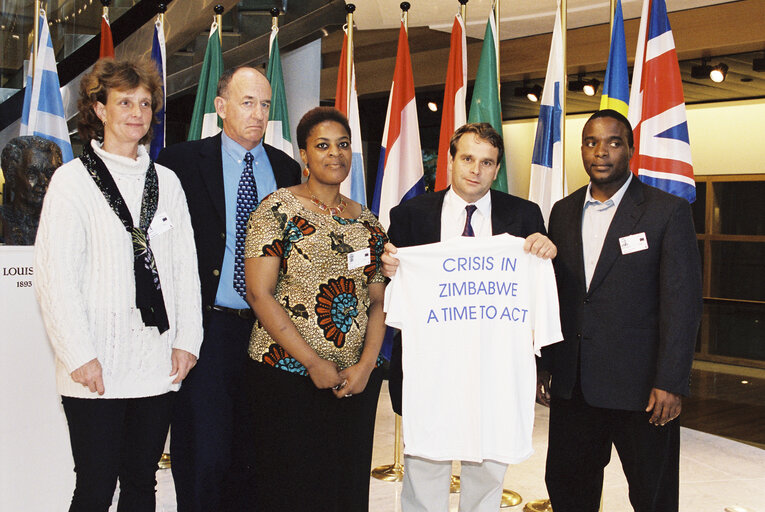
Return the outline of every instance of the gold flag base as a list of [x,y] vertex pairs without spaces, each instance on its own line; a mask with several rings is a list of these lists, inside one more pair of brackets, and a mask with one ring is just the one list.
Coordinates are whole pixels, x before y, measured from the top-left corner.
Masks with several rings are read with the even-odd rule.
[[169,453],[163,453],[158,463],[159,470],[160,469],[170,469],[171,467],[171,457]]
[[552,512],[552,508],[550,500],[545,499],[543,500],[536,500],[528,502],[524,507],[523,512]]
[[392,464],[384,465],[374,468],[371,473],[371,476],[379,480],[390,482],[399,482],[403,480],[403,474],[404,472],[402,464]]
[[[513,507],[519,505],[522,501],[522,497],[517,493],[508,489],[503,489],[502,497],[500,507],[503,508]],[[452,475],[450,485],[450,493],[460,493],[460,477]]]

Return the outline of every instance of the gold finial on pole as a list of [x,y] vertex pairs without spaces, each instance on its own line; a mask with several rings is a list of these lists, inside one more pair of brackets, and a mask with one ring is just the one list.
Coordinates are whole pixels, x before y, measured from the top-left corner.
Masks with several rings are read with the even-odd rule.
[[163,2],[158,3],[158,13],[159,11],[158,17],[159,21],[162,25],[164,28],[164,21],[165,13],[167,9],[167,5]]
[[354,47],[353,40],[353,14],[355,10],[355,5],[351,3],[352,4],[346,4],[347,20],[347,30],[348,46],[346,52],[346,100],[347,116],[350,117],[351,106],[352,88],[354,84],[352,84],[352,72]]
[[412,5],[408,2],[404,1],[405,2],[401,2],[400,7],[403,12],[402,15],[402,20],[404,24],[405,31],[406,31],[408,35],[408,11]]
[[272,27],[271,25],[272,30],[274,29],[278,29],[278,17],[280,13],[280,10],[275,7],[270,10],[270,12],[272,19]]
[[219,40],[221,44],[222,49],[222,15],[224,11],[224,7],[220,4],[216,4],[214,8],[215,16],[215,20],[217,24],[218,28]]

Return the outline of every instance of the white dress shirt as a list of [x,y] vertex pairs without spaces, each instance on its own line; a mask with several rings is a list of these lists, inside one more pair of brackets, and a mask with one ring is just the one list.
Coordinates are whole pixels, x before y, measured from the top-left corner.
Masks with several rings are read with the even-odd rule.
[[466,214],[466,206],[473,204],[477,207],[471,218],[471,225],[476,237],[488,237],[492,236],[491,214],[491,195],[489,191],[477,201],[473,203],[467,203],[457,194],[450,187],[445,195],[441,213],[441,236],[440,240],[443,241],[462,235],[465,226]]

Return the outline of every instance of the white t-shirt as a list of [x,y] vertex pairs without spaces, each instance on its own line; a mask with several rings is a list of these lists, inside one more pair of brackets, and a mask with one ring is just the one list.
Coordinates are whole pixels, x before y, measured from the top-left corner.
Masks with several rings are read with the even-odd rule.
[[536,379],[535,355],[542,347],[562,340],[555,278],[551,261],[526,254],[523,250],[524,239],[504,234],[486,238],[459,237],[443,242],[398,249],[399,266],[385,293],[386,324],[402,330],[403,401],[402,412],[405,454],[431,459],[478,461],[489,459],[507,463],[520,463],[532,454],[532,435]]

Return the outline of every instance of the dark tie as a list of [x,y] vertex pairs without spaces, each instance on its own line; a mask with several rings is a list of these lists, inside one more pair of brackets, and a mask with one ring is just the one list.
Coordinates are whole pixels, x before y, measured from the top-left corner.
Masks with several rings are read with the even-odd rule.
[[240,178],[237,194],[236,217],[236,231],[235,256],[233,282],[234,289],[239,293],[242,298],[246,298],[246,291],[244,269],[244,254],[245,242],[247,231],[247,223],[251,212],[257,207],[258,201],[258,197],[257,188],[253,173],[253,155],[248,151],[244,157],[245,166]]
[[475,235],[472,227],[471,222],[472,217],[477,208],[475,205],[468,205],[465,207],[466,211],[466,220],[464,228],[461,236],[474,237]]

